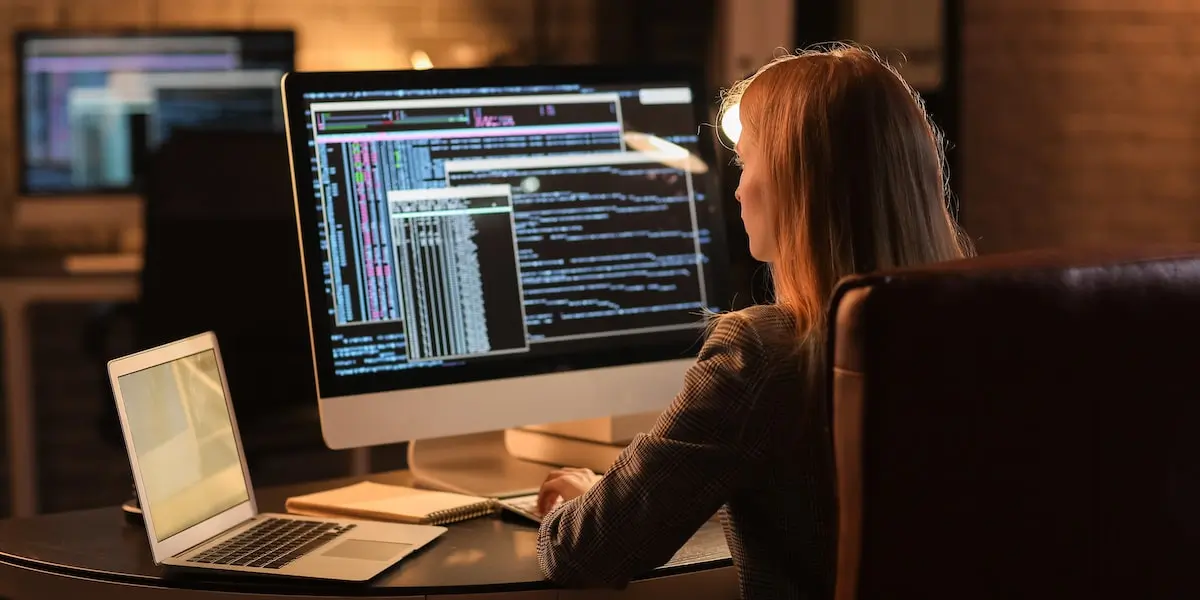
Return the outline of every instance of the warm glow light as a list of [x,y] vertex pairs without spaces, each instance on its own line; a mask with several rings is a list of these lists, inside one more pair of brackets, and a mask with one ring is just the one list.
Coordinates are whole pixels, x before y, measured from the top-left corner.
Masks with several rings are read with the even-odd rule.
[[428,54],[421,50],[416,50],[411,54],[410,61],[413,69],[418,70],[425,70],[432,69],[434,66]]
[[655,135],[632,131],[626,131],[623,137],[628,147],[635,151],[645,153],[665,165],[687,171],[696,174],[707,172],[708,167],[699,157],[693,154],[683,147]]
[[473,46],[466,44],[456,44],[451,49],[451,55],[455,62],[460,66],[475,66],[481,62],[480,52]]
[[742,131],[742,124],[740,120],[740,104],[735,104],[727,109],[722,116],[721,121],[721,130],[725,137],[736,145]]
[[666,157],[672,159],[682,159],[688,156],[688,151],[684,148],[660,137],[652,135],[647,135],[647,140],[651,148],[655,151],[662,154]]

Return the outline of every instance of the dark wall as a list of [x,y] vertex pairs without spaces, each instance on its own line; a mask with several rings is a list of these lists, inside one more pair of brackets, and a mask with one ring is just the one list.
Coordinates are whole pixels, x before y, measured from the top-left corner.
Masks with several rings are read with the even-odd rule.
[[598,62],[605,63],[669,64],[674,63],[707,63],[712,55],[716,40],[713,34],[716,28],[716,2],[712,0],[603,0],[596,4],[595,21],[597,25],[595,54]]
[[1045,246],[1187,242],[1200,240],[1200,118],[1200,4],[1167,0],[1112,0],[1102,3],[1065,0],[968,0],[963,17],[963,209],[965,226],[977,238],[980,251],[994,252]]

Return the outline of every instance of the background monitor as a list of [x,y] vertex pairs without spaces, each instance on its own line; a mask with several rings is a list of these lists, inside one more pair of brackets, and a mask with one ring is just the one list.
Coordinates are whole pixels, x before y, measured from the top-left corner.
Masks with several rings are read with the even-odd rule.
[[98,212],[114,219],[135,207],[118,205],[136,201],[147,157],[175,127],[214,124],[257,130],[282,130],[281,100],[277,90],[282,74],[294,69],[295,37],[292,31],[212,31],[87,32],[22,32],[16,35],[18,162],[18,226],[42,224],[39,215],[48,214],[51,221],[62,216],[60,208],[72,204],[72,221],[86,218],[79,205],[85,202],[108,204]]
[[497,430],[519,426],[662,410],[677,392],[702,335],[703,313],[729,307],[723,215],[711,178],[712,128],[705,124],[709,101],[699,75],[690,69],[577,67],[288,74],[283,83],[323,434],[331,448],[344,448]]

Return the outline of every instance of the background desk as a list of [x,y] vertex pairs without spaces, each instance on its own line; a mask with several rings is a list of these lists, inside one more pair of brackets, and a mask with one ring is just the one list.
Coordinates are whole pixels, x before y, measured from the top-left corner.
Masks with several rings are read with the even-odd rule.
[[3,373],[9,448],[11,508],[15,516],[27,516],[37,513],[37,470],[34,408],[32,378],[33,369],[31,343],[27,312],[31,305],[40,302],[120,302],[136,300],[139,292],[137,271],[103,270],[94,272],[68,268],[62,256],[39,258],[28,256],[0,257],[0,317],[3,321],[4,334],[2,347],[4,366]]
[[[736,579],[720,524],[710,520],[666,566],[640,578],[622,592],[598,590],[559,591],[541,577],[536,558],[536,528],[519,520],[482,518],[451,525],[448,532],[426,549],[406,559],[367,586],[242,577],[170,577],[151,560],[144,529],[127,524],[120,509],[115,507],[0,521],[0,597],[9,600],[72,598],[137,600],[168,598],[180,599],[291,598],[297,597],[336,598],[369,596],[395,598],[445,597],[466,600],[477,598],[600,598],[612,596],[642,598],[670,597],[730,600],[737,597]],[[257,495],[261,511],[281,511],[286,497],[360,480],[349,479],[264,490]],[[389,483],[409,482],[407,472],[373,475],[366,479]]]

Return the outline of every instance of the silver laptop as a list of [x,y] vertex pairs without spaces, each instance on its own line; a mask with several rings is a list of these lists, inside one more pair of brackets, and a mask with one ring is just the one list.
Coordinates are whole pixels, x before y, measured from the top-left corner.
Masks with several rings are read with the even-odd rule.
[[206,333],[110,361],[109,373],[154,561],[159,565],[348,581],[367,581],[444,533],[446,528],[338,519],[316,518],[258,512],[215,335]]

